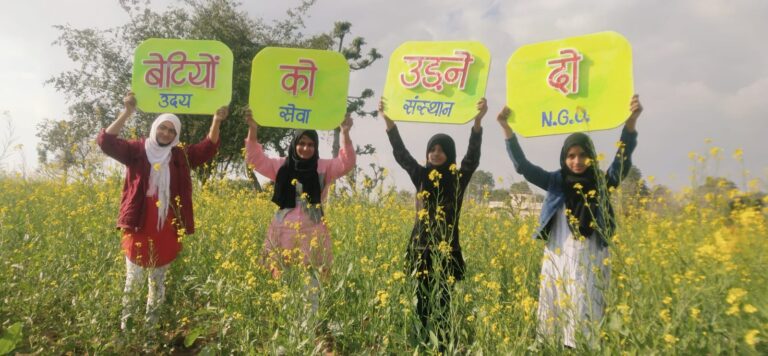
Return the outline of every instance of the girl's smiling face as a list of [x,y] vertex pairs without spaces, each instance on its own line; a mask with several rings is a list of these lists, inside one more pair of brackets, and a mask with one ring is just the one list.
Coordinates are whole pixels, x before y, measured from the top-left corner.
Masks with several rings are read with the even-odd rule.
[[301,136],[295,147],[297,155],[302,159],[306,160],[310,159],[314,156],[315,150],[315,142],[310,138],[306,136]]
[[570,147],[566,155],[565,162],[566,166],[572,173],[577,174],[581,174],[585,172],[588,167],[587,162],[589,158],[587,152],[580,146],[577,145]]
[[172,122],[170,121],[165,121],[160,124],[157,127],[156,135],[156,139],[159,145],[165,146],[173,142],[176,137],[177,133]]
[[447,161],[447,156],[443,150],[442,146],[440,144],[436,144],[431,147],[429,151],[427,156],[428,158],[428,162],[433,166],[441,166]]

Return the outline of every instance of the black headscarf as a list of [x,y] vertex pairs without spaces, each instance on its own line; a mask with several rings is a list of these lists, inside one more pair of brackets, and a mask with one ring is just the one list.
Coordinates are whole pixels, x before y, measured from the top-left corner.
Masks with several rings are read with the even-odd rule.
[[[303,192],[308,194],[309,203],[314,204],[320,203],[321,199],[321,191],[319,177],[317,170],[319,155],[319,147],[318,135],[315,130],[297,130],[294,134],[289,151],[290,152],[284,163],[278,171],[276,175],[274,190],[272,201],[278,205],[281,209],[286,208],[295,208],[296,204],[296,186],[291,182],[295,179],[302,184]],[[315,148],[314,155],[309,159],[301,159],[296,152],[296,146],[302,136],[312,139],[315,144]]]
[[[451,174],[450,166],[456,163],[456,153],[455,144],[452,138],[445,134],[440,133],[432,136],[428,142],[426,151],[427,161],[425,172],[426,176],[422,177],[422,190],[428,191],[431,197],[436,197],[439,190],[442,200],[455,196],[455,187],[456,177]],[[428,154],[436,144],[439,144],[446,156],[446,160],[441,166],[434,166],[429,163]],[[437,188],[434,184],[429,175],[433,170],[437,170],[441,176]]]
[[[560,162],[564,185],[563,190],[565,194],[565,207],[570,210],[572,216],[578,219],[578,232],[581,236],[590,237],[594,231],[593,220],[593,214],[599,214],[597,193],[591,198],[587,193],[593,190],[597,192],[596,165],[596,156],[593,144],[590,138],[586,134],[580,133],[574,133],[567,137],[563,145],[560,156]],[[576,174],[569,169],[566,164],[566,159],[569,149],[575,146],[581,147],[592,161],[592,165],[588,166],[584,172],[580,174]],[[573,188],[577,183],[581,185],[580,189]],[[572,232],[575,234],[574,227],[570,224]]]

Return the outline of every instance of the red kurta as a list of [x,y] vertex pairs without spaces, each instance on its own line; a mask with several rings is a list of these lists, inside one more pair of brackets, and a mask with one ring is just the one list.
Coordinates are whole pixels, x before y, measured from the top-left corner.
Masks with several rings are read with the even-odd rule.
[[122,246],[125,253],[129,260],[134,263],[143,267],[161,267],[174,261],[182,247],[179,238],[176,227],[173,221],[174,214],[172,209],[169,209],[165,222],[161,231],[157,231],[158,214],[158,209],[157,205],[158,197],[145,197],[144,213],[145,217],[143,225],[139,230],[135,231],[128,229],[124,230],[122,240]]
[[[97,138],[97,142],[103,152],[126,166],[126,174],[118,218],[117,227],[135,231],[143,227],[147,213],[144,208],[147,200],[145,196],[149,185],[149,178],[151,169],[144,147],[144,139],[136,140],[125,140],[101,130]],[[169,163],[171,204],[169,206],[169,211],[176,209],[179,213],[179,217],[186,234],[192,234],[195,228],[192,204],[192,184],[190,174],[190,169],[201,165],[211,160],[216,153],[221,141],[213,142],[206,137],[198,143],[188,145],[184,147],[174,147],[171,152],[171,159]]]

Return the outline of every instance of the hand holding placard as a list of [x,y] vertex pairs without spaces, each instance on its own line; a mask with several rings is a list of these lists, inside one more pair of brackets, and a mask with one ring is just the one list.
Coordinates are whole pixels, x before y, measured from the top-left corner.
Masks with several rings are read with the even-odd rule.
[[257,140],[258,129],[258,125],[253,117],[253,112],[249,106],[245,111],[245,121],[248,127],[248,132],[246,140],[255,142],[259,140]]
[[632,97],[630,104],[630,111],[631,113],[625,124],[625,126],[629,132],[636,132],[636,123],[639,117],[643,110],[643,107],[640,102],[638,93]]
[[378,109],[378,113],[380,113],[385,121],[386,127],[387,130],[389,130],[396,126],[395,125],[394,121],[390,119],[388,115],[386,113],[386,100],[383,96],[379,102]]
[[475,116],[474,119],[474,124],[473,128],[476,132],[480,130],[481,128],[481,122],[488,110],[488,107],[486,98],[481,98],[476,105],[478,112]]
[[501,126],[507,140],[513,136],[513,131],[509,125],[508,121],[511,114],[511,109],[506,105],[502,110],[497,116],[497,121]]
[[227,106],[223,106],[218,109],[214,115],[213,120],[219,122],[225,121],[228,116],[229,112],[229,108]]
[[345,116],[345,119],[340,126],[342,133],[347,134],[348,134],[351,129],[353,125],[353,121],[351,117],[351,113],[347,113]]
[[129,92],[129,93],[125,95],[123,99],[124,107],[124,111],[129,114],[131,114],[135,113],[137,104],[137,101],[133,92]]

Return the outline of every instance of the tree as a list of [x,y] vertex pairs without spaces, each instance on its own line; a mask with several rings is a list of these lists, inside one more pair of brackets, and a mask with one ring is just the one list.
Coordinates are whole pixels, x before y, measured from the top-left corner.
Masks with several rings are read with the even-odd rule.
[[645,181],[642,177],[642,172],[636,166],[632,165],[629,170],[627,175],[622,181],[620,186],[622,193],[625,197],[646,197],[650,195],[650,191]]
[[[343,47],[344,38],[349,34],[352,26],[350,22],[335,22],[331,37],[333,43],[338,43],[337,51],[343,54],[346,59],[350,62],[350,69],[353,71],[364,69],[371,65],[378,59],[382,57],[375,48],[371,49],[364,59],[361,54],[362,48],[365,43],[364,39],[360,37],[355,37],[347,47]],[[353,112],[362,117],[369,115],[375,117],[378,111],[367,112],[363,110],[365,100],[371,98],[374,94],[373,90],[365,88],[359,96],[350,96],[347,101],[348,105],[347,112]],[[340,128],[335,128],[333,136],[332,153],[334,158],[337,157],[340,149]],[[375,151],[371,145],[367,145],[363,150],[373,154]]]
[[492,173],[482,170],[476,170],[467,186],[465,195],[472,199],[478,200],[482,199],[485,191],[491,192],[494,188],[495,184]]
[[527,182],[525,181],[521,181],[519,182],[515,182],[511,184],[509,189],[510,193],[517,194],[533,194],[531,189]]
[[101,111],[92,107],[74,109],[80,115],[88,115],[88,118],[71,120],[46,120],[38,126],[38,136],[41,140],[38,149],[38,157],[40,165],[40,172],[50,177],[61,177],[66,181],[72,176],[85,176],[90,177],[97,171],[103,160],[103,156],[99,154],[95,142],[91,137],[96,129],[94,123],[100,122]]
[[725,195],[729,192],[733,190],[738,189],[737,185],[732,181],[726,178],[722,177],[718,177],[706,176],[703,184],[696,188],[697,193],[703,194],[712,193],[718,195]]
[[[47,80],[59,91],[64,93],[70,105],[68,120],[50,120],[40,126],[41,143],[39,150],[41,161],[78,159],[65,154],[75,144],[82,147],[95,136],[99,128],[106,127],[121,110],[123,96],[130,87],[133,49],[147,38],[208,39],[222,41],[232,50],[234,57],[234,71],[232,100],[230,106],[230,119],[221,127],[222,142],[213,167],[221,173],[243,168],[242,143],[247,131],[243,119],[248,100],[250,75],[251,63],[254,56],[265,46],[277,46],[328,49],[334,45],[334,37],[330,34],[306,36],[300,31],[304,28],[304,18],[315,0],[305,0],[295,8],[288,10],[285,19],[268,24],[261,19],[252,19],[233,0],[186,0],[182,5],[159,12],[149,8],[148,1],[136,0],[118,0],[130,19],[127,23],[107,30],[79,29],[66,25],[56,27],[61,33],[55,43],[65,48],[70,59],[80,65],[76,69],[64,72]],[[179,115],[184,125],[180,138],[182,142],[195,142],[206,135],[210,116]],[[290,130],[275,128],[259,129],[259,139],[267,149],[272,149],[282,156],[286,156],[285,145],[289,139]],[[339,47],[346,51],[345,56],[353,61],[352,66],[361,69],[380,57],[374,48],[369,54],[369,58],[360,60],[359,52],[365,43],[362,39],[356,39],[346,48],[341,47],[342,35],[339,39]],[[140,113],[125,128],[135,135],[146,135],[155,114]],[[351,108],[360,114],[362,105],[356,106],[357,99],[352,98]],[[364,91],[358,99],[364,100],[372,96],[372,92]],[[79,128],[75,131],[61,129],[63,122],[68,122],[63,126]],[[213,171],[209,169],[198,176],[205,178]]]
[[[367,68],[381,56],[374,47],[369,51],[365,58],[361,55],[362,47],[366,44],[364,39],[356,36],[349,45],[344,47],[344,38],[351,33],[351,23],[345,22],[335,22],[333,31],[328,35],[324,37],[320,37],[316,40],[319,44],[323,43],[323,38],[327,40],[329,50],[335,50],[339,52],[347,59],[351,72]],[[372,175],[365,174],[361,168],[356,167],[348,174],[343,182],[347,185],[346,190],[351,193],[358,192],[357,179],[359,174],[363,174],[363,190],[371,192],[378,184],[384,182],[381,174],[385,169],[375,164],[371,164]],[[368,112],[363,109],[366,100],[374,96],[374,91],[366,87],[359,96],[347,96],[347,112],[356,114],[360,117],[377,116],[377,111]],[[333,158],[338,157],[340,149],[340,127],[333,130],[332,153]],[[375,148],[371,144],[367,144],[362,147],[358,145],[355,150],[357,156],[375,154]]]
[[650,191],[645,181],[642,177],[642,172],[636,166],[632,165],[627,174],[621,181],[619,187],[619,194],[612,194],[609,198],[613,203],[617,214],[623,215],[627,216],[638,209],[645,209],[650,195]]

